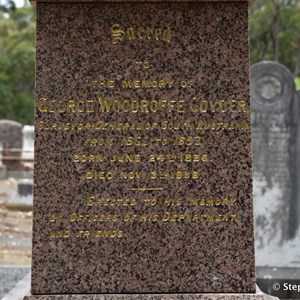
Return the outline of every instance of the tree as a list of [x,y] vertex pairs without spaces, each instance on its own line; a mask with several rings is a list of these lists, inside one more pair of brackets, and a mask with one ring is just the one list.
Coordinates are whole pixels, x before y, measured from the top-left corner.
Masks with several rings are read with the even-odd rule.
[[286,47],[282,53],[282,61],[290,66],[290,70],[294,72],[294,77],[300,75],[300,6],[297,10],[292,7],[284,10],[282,14],[282,30],[279,35],[279,40],[280,38],[282,44]]
[[277,61],[287,66],[289,69],[294,71],[295,75],[299,75],[300,61],[299,55],[300,47],[299,31],[300,21],[300,3],[296,0],[256,0],[250,11],[250,35],[251,57],[251,62],[254,63],[263,60],[272,60]]
[[10,11],[14,11],[16,9],[16,5],[15,5],[14,1],[10,1],[12,0],[8,1],[4,4],[1,4],[1,0],[0,3],[0,12],[9,13]]
[[25,7],[11,10],[7,13],[0,13],[0,34],[1,38],[0,43],[0,119],[12,119],[20,122],[24,124],[33,124],[34,96],[34,76],[35,54],[35,19],[34,10],[30,7]]

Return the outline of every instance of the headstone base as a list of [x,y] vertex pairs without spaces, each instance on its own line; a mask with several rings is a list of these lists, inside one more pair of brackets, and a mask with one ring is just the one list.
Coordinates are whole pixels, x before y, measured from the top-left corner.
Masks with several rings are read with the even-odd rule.
[[24,300],[280,300],[277,298],[260,292],[255,294],[79,294],[73,295],[69,294],[61,295],[33,295],[29,294],[25,296]]

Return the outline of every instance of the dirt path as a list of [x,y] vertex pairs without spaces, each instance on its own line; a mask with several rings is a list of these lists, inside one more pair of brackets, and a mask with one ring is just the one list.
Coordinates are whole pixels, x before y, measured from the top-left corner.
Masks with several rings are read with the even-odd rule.
[[31,249],[32,241],[31,243],[32,229],[32,211],[27,212],[17,211],[12,210],[12,207],[8,208],[4,203],[0,203],[0,264],[7,265],[31,265]]

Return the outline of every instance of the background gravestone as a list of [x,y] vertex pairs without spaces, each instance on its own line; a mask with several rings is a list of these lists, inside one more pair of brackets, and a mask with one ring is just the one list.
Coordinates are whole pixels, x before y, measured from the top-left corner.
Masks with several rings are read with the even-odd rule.
[[[255,294],[250,125],[249,65],[248,44],[248,5],[246,1],[198,2],[113,3],[80,1],[68,3],[37,1],[37,41],[34,200],[32,277],[32,295],[25,299],[105,299],[109,293],[113,299],[140,299],[139,294],[143,294],[143,299],[181,298],[198,299],[245,299],[264,298]],[[232,293],[220,295],[212,293]]]
[[34,157],[34,126],[29,125],[25,125],[23,128],[22,132],[23,136],[23,143],[22,156],[21,154],[22,159],[31,161]]
[[2,154],[2,158],[4,165],[6,165],[8,171],[11,170],[15,171],[20,169],[21,165],[20,156],[21,158],[22,142],[22,124],[15,121],[9,120],[0,120],[0,142],[2,142],[2,148],[3,146]]
[[7,168],[6,167],[3,163],[2,160],[2,154],[3,148],[2,144],[4,143],[0,142],[0,179],[5,179],[6,177]]
[[300,146],[300,116],[299,102],[295,89],[293,76],[284,66],[273,62],[262,62],[251,67],[251,95],[252,119],[253,165],[255,214],[256,266],[281,267],[300,267],[300,238],[299,227],[300,195],[299,191],[300,185],[299,177],[300,173],[300,160],[299,156]]

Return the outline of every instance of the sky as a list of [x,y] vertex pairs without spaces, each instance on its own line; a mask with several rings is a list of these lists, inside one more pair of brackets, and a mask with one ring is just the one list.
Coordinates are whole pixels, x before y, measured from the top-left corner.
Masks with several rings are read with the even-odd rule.
[[24,0],[14,0],[15,3],[17,7],[23,6],[24,4]]

